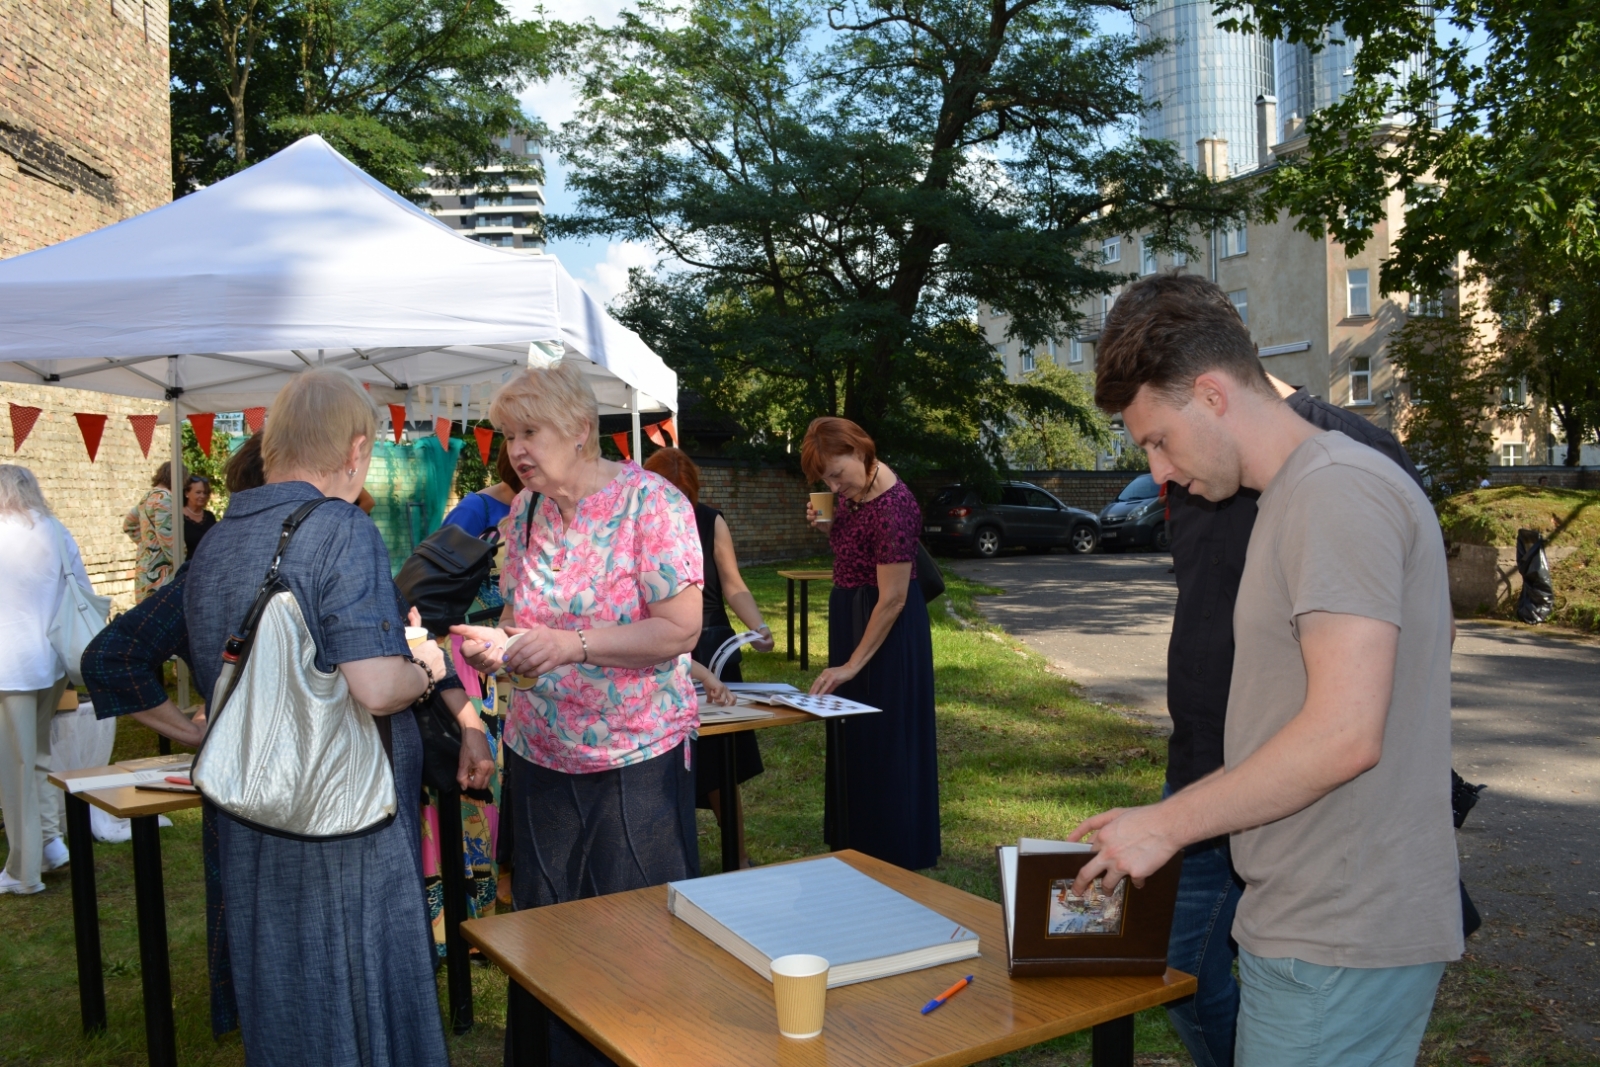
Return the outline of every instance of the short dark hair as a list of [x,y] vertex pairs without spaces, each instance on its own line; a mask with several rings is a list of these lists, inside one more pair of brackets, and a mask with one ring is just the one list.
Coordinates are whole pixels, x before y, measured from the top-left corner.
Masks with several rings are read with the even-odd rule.
[[224,482],[230,494],[242,492],[266,484],[261,449],[263,433],[258,431],[245,441],[227,462],[224,472]]
[[1186,401],[1196,377],[1211,371],[1224,371],[1245,384],[1275,396],[1246,326],[1223,290],[1217,284],[1197,275],[1170,273],[1144,277],[1122,293],[1108,314],[1097,344],[1095,402],[1112,415],[1126,409],[1145,385],[1177,402]]

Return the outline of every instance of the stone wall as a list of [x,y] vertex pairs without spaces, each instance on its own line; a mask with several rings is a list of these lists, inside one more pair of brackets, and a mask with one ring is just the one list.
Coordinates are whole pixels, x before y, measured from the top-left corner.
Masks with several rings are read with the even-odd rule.
[[171,183],[167,0],[96,0],[86,3],[57,0],[0,0],[0,257],[8,257],[62,241],[159,206],[170,199]]
[[[123,517],[147,492],[154,469],[170,457],[170,427],[157,426],[148,459],[142,454],[127,414],[157,414],[164,405],[154,401],[122,398],[99,393],[53,387],[0,383],[0,461],[29,467],[38,479],[49,504],[77,541],[90,579],[99,593],[113,598],[115,612],[132,607],[135,545],[122,531]],[[95,461],[91,463],[73,412],[89,412],[109,415]],[[13,440],[9,402],[44,409],[20,450],[11,455]]]
[[1546,486],[1554,488],[1591,490],[1600,488],[1600,469],[1580,467],[1551,466],[1490,467],[1488,477],[1492,487],[1511,485],[1523,485],[1538,486],[1542,477]]
[[747,468],[713,460],[696,458],[701,470],[701,501],[723,511],[741,564],[829,554],[826,537],[810,528],[804,518],[809,489],[801,476],[778,467]]

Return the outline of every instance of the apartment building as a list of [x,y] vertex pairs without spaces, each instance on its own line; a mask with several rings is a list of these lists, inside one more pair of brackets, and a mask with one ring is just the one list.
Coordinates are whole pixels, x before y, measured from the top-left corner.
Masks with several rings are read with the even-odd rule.
[[[543,253],[542,225],[545,203],[542,185],[535,182],[512,181],[503,189],[481,190],[475,187],[456,188],[434,174],[435,181],[425,189],[430,198],[427,210],[443,222],[482,243],[532,254]],[[499,137],[499,147],[538,165],[543,163],[539,144],[518,131]],[[505,166],[486,167],[488,173],[505,174]]]

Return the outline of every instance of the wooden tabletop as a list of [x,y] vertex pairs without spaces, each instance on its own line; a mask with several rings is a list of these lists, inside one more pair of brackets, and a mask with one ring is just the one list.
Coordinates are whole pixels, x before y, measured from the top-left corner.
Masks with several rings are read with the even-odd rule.
[[[74,794],[80,798],[116,817],[126,818],[163,814],[201,806],[201,800],[198,794],[171,793],[137,789],[133,787],[118,787]],[[126,768],[114,766],[54,772],[48,776],[48,782],[66,790],[68,781],[74,778],[106,775],[126,772]]]
[[[824,1034],[803,1042],[778,1035],[771,983],[668,913],[664,886],[468,921],[461,928],[466,939],[622,1067],[777,1067],[966,1065],[1193,994],[1196,979],[1176,971],[1151,977],[1009,979],[1000,905],[853,851],[832,855],[980,934],[981,957],[828,991]],[[924,1004],[965,974],[975,974],[975,984],[927,1017],[919,1013]]]
[[789,579],[806,581],[815,580],[831,580],[833,576],[832,570],[781,570],[777,572],[779,576]]
[[698,737],[716,736],[750,730],[786,726],[806,722],[823,720],[816,716],[793,709],[763,706],[762,710],[770,711],[773,715],[769,718],[701,725],[698,730]]

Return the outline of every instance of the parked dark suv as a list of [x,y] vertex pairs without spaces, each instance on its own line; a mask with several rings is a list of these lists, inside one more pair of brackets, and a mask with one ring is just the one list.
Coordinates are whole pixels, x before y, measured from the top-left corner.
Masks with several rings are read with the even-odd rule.
[[924,510],[923,540],[932,548],[971,550],[984,557],[994,557],[1003,547],[1016,546],[1045,551],[1062,545],[1075,553],[1091,553],[1099,543],[1099,525],[1093,513],[1064,505],[1048,492],[1030,483],[1008,482],[1001,486],[999,503],[982,502],[978,490],[964,485],[941,488]]
[[1165,552],[1170,546],[1165,519],[1165,499],[1151,475],[1143,474],[1133,480],[1122,490],[1117,499],[1101,510],[1099,517],[1102,545],[1107,549],[1150,546]]

